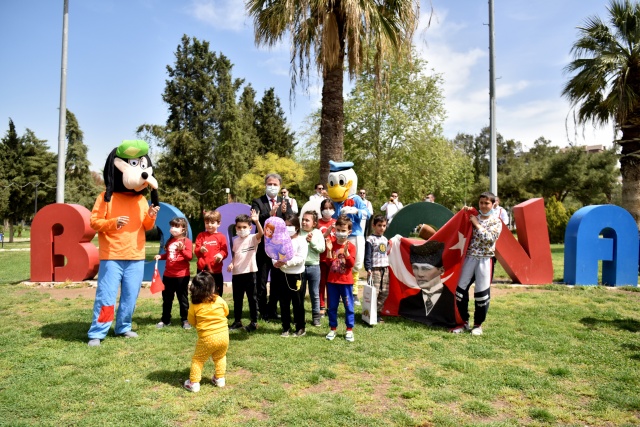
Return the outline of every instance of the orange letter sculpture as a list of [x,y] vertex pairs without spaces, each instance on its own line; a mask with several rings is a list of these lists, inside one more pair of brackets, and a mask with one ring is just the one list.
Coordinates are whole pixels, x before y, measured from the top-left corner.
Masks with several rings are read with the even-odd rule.
[[33,219],[31,231],[31,281],[47,281],[62,282],[67,280],[80,281],[93,278],[97,273],[99,266],[98,248],[91,242],[96,233],[90,226],[90,211],[81,205],[56,203],[45,206],[39,211]]
[[513,208],[514,217],[517,227],[518,240],[504,227],[496,245],[496,257],[514,283],[527,284],[547,284],[553,281],[553,269],[544,202],[543,198],[535,198],[522,203]]

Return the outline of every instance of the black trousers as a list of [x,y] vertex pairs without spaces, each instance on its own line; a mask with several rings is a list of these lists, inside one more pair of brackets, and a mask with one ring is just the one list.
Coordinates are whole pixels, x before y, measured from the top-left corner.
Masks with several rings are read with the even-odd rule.
[[252,323],[257,323],[257,311],[256,288],[256,278],[255,273],[245,273],[245,274],[232,275],[232,289],[234,305],[234,322],[240,322],[242,318],[244,294],[248,295],[247,296],[250,313],[250,319]]
[[264,250],[264,246],[262,243],[258,248],[256,260],[258,269],[257,278],[257,300],[258,308],[262,317],[266,319],[270,318],[274,319],[277,318],[277,304],[279,300],[278,288],[273,286],[273,276],[271,279],[270,291],[267,299],[267,285],[269,274],[276,270],[273,266],[272,259],[268,256]]
[[[221,273],[209,273],[213,275],[215,286],[215,292],[217,295],[222,296],[223,294],[223,285],[224,287],[223,274]],[[196,273],[199,273],[203,271],[198,269]]]
[[298,291],[296,288],[296,282],[302,279],[302,274],[285,274],[279,269],[273,268],[271,272],[271,289],[277,288],[279,297],[281,314],[281,319],[283,331],[289,331],[291,328],[291,305],[293,308],[293,321],[295,325],[295,331],[304,330],[305,324],[304,297],[306,293],[306,284],[302,285]]
[[169,324],[171,320],[171,314],[174,297],[174,293],[176,295],[179,303],[180,313],[180,317],[183,322],[187,320],[189,304],[188,297],[188,291],[190,276],[180,277],[171,277],[163,276],[163,283],[166,288],[162,291],[163,305],[161,321],[165,324]]

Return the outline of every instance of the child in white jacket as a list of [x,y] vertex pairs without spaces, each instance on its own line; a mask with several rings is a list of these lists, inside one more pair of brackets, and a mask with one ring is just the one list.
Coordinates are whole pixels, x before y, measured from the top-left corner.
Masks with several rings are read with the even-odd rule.
[[[276,269],[272,269],[271,274],[271,284],[279,287],[281,318],[283,331],[281,337],[290,337],[288,336],[300,337],[305,335],[305,320],[304,299],[306,292],[306,286],[302,286],[302,275],[305,270],[305,263],[308,253],[308,244],[305,237],[300,236],[300,222],[297,215],[292,214],[287,217],[285,221],[290,238],[291,236],[294,256],[287,262],[273,260],[273,264]],[[291,321],[290,306],[293,306],[293,312],[295,327],[295,331],[291,330]]]

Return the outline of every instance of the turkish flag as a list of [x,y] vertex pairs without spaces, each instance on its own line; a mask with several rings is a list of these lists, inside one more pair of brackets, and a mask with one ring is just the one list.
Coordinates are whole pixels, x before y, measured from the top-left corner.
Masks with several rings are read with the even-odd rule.
[[[435,300],[430,298],[431,294],[416,280],[411,263],[411,247],[423,245],[427,242],[421,239],[405,238],[399,235],[392,238],[390,242],[391,250],[389,256],[390,271],[389,280],[389,293],[382,310],[383,315],[402,316],[429,325],[435,325],[451,327],[462,323],[455,302],[455,293],[467,248],[473,231],[469,218],[477,212],[473,209],[468,211],[463,209],[454,216],[427,241],[439,242],[443,249],[441,254],[443,271],[435,287],[439,291]],[[432,302],[427,305],[427,298]]]
[[152,281],[151,283],[150,290],[152,294],[163,291],[165,288],[160,276],[156,261],[155,269],[153,275]]

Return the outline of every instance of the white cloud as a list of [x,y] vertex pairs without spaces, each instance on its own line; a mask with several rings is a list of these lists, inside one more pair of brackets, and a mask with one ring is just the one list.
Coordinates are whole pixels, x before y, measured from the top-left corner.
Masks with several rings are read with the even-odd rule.
[[496,83],[496,99],[503,99],[520,92],[531,85],[530,81],[522,80],[514,83],[502,83],[498,80]]
[[244,1],[234,0],[192,0],[187,9],[188,13],[200,21],[218,29],[240,31],[244,29],[244,23],[246,18],[244,5]]

